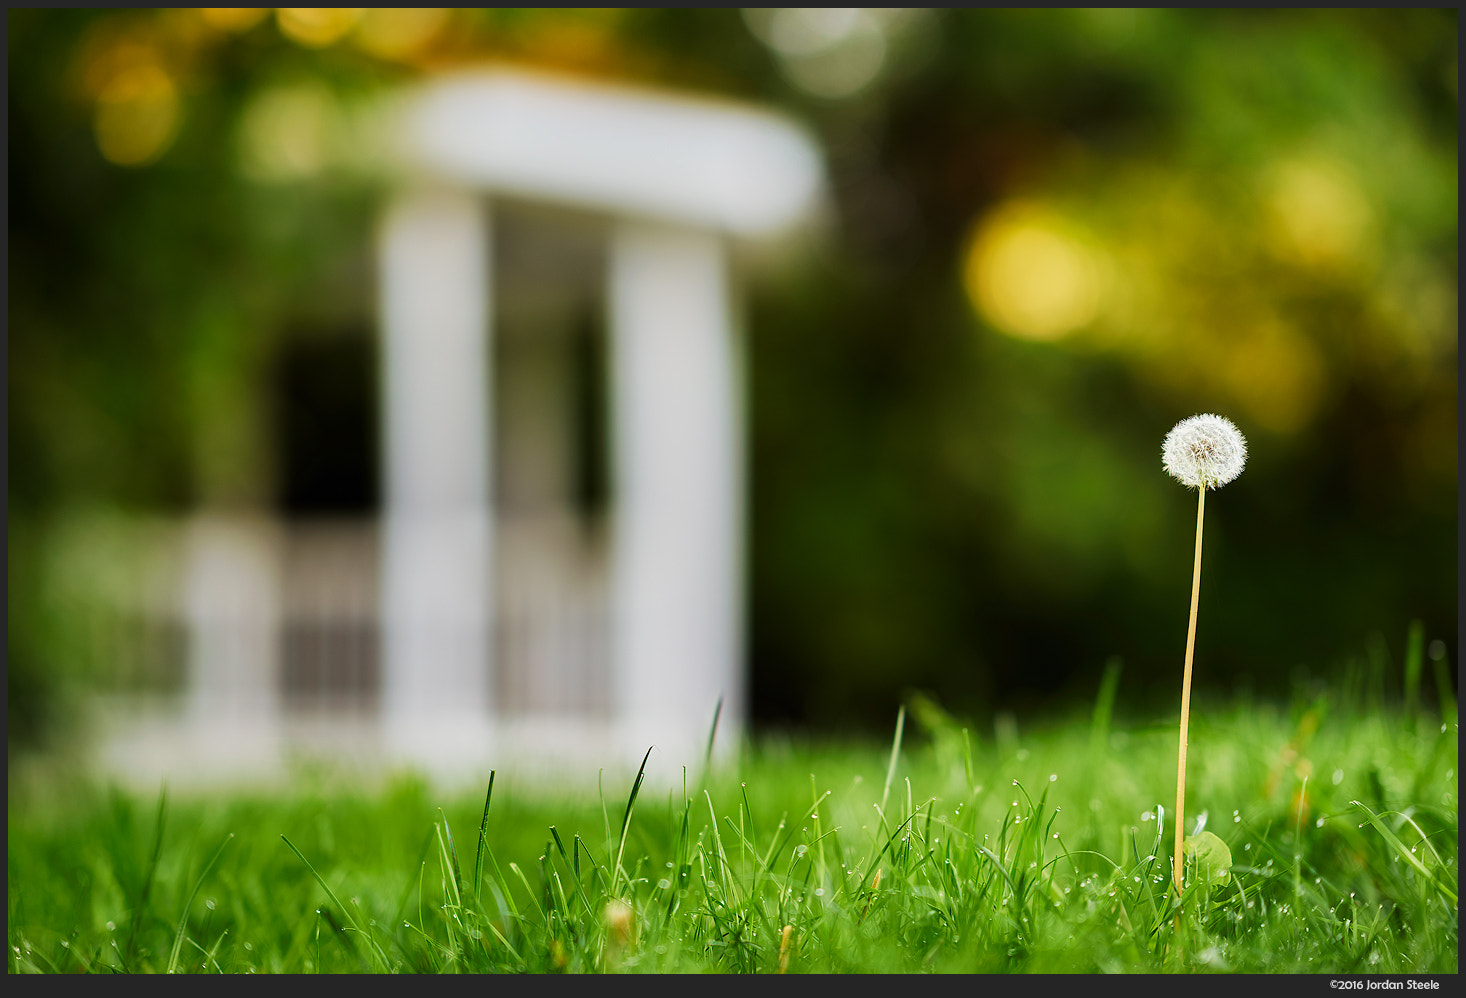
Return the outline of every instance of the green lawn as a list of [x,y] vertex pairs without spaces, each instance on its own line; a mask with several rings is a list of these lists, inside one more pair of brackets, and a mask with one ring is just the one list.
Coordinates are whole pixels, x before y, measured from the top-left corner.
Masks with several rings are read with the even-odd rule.
[[1193,707],[1187,810],[1227,843],[1233,862],[1224,880],[1207,886],[1194,868],[1179,906],[1170,887],[1176,736],[1173,724],[1111,724],[1106,704],[1043,729],[971,732],[921,700],[906,717],[900,749],[766,741],[746,749],[736,763],[668,790],[608,776],[602,789],[557,798],[498,778],[485,814],[484,794],[439,800],[422,781],[404,777],[374,791],[337,789],[319,773],[276,797],[141,798],[80,783],[39,795],[12,787],[9,814],[9,955],[11,972],[921,972],[1086,972],[1453,973],[1457,971],[1458,759],[1455,706],[1368,708],[1351,694],[1318,689],[1288,705],[1201,702]]

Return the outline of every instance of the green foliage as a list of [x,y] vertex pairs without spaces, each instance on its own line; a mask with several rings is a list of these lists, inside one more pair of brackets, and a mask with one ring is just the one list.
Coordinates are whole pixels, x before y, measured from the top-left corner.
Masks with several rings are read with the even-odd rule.
[[[1454,973],[1457,969],[1457,730],[1434,715],[1373,715],[1332,697],[1280,711],[1265,704],[1209,705],[1197,715],[1191,795],[1209,819],[1181,896],[1171,886],[1168,816],[1151,802],[1172,792],[1174,733],[1117,725],[1097,750],[1088,717],[1019,736],[1005,749],[927,705],[916,713],[922,733],[896,738],[890,750],[769,741],[700,785],[652,786],[641,769],[620,806],[605,793],[547,793],[498,773],[485,800],[467,797],[434,809],[426,784],[403,778],[377,791],[348,792],[310,781],[274,798],[159,798],[155,806],[118,792],[70,792],[62,799],[12,788],[9,822],[9,935],[11,972],[832,973],[909,972],[1033,972]],[[470,867],[453,830],[479,824]]]
[[[1156,433],[1193,411],[1233,411],[1254,445],[1254,463],[1218,520],[1202,643],[1219,638],[1198,687],[1266,686],[1300,660],[1330,666],[1368,630],[1419,616],[1434,637],[1455,648],[1457,147],[1455,10],[926,10],[889,38],[882,70],[868,88],[838,101],[804,93],[735,9],[456,9],[420,58],[381,58],[357,31],[321,47],[294,42],[270,10],[223,28],[194,9],[10,10],[9,433],[12,736],[40,741],[68,684],[91,681],[66,642],[88,627],[47,588],[57,547],[78,507],[175,514],[202,504],[275,508],[291,501],[290,464],[323,468],[298,450],[371,455],[371,440],[315,441],[288,426],[291,358],[314,339],[366,344],[346,367],[374,371],[372,231],[385,194],[371,148],[350,124],[365,101],[442,66],[496,60],[776,105],[811,127],[826,150],[836,225],[812,258],[764,268],[747,282],[753,699],[761,718],[880,731],[907,687],[931,688],[954,710],[1004,710],[1073,693],[1083,665],[1120,653],[1137,680],[1170,675],[1179,638],[1154,624],[1183,603],[1186,514],[1156,466]],[[973,227],[1012,200],[1041,201],[1086,232],[1114,272],[1135,279],[1123,302],[1061,342],[1011,339],[963,293],[963,261]],[[118,165],[103,157],[96,127],[109,76],[145,56],[176,81],[179,119],[171,143],[146,164]],[[281,157],[257,126],[280,104],[337,111],[314,169],[261,173],[257,159]],[[365,392],[326,384],[312,394],[323,407]],[[1299,592],[1317,595],[1300,627]]]

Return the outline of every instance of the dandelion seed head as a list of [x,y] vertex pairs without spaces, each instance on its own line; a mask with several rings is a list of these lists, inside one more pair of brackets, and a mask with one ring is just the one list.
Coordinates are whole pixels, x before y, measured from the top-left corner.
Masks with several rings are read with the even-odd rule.
[[1215,489],[1233,480],[1242,471],[1247,455],[1245,439],[1236,426],[1224,417],[1212,414],[1201,414],[1179,421],[1165,437],[1162,451],[1163,467],[1171,475],[1189,487]]

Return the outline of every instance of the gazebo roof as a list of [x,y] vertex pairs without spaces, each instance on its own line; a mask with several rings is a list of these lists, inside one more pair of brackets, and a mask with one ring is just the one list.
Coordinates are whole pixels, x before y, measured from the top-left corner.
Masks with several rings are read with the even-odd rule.
[[821,195],[823,168],[816,145],[803,129],[779,115],[723,101],[675,96],[657,91],[509,70],[482,70],[439,77],[409,93],[398,109],[393,145],[398,161],[412,170],[459,185],[620,215],[632,215],[749,237],[772,236],[813,211]]

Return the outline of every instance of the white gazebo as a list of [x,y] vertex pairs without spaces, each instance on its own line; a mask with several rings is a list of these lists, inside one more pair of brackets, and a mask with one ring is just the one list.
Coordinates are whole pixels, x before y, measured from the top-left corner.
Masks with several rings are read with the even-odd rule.
[[[393,105],[386,130],[396,191],[380,220],[378,256],[384,491],[374,542],[380,689],[367,737],[376,758],[452,776],[519,761],[633,765],[654,744],[666,769],[699,763],[720,701],[719,748],[734,746],[745,721],[743,642],[744,451],[738,315],[730,273],[732,244],[780,240],[812,217],[822,199],[823,173],[816,147],[804,132],[779,115],[729,103],[512,71],[486,71],[435,78]],[[503,579],[502,520],[495,507],[494,342],[496,334],[495,205],[538,204],[595,218],[606,239],[603,294],[608,365],[610,494],[601,661],[597,710],[584,711],[586,692],[526,712],[496,700],[500,621],[494,617],[518,578]],[[291,746],[277,682],[280,621],[291,614],[287,592],[319,558],[281,556],[276,526],[223,524],[204,518],[187,535],[180,606],[189,640],[187,714],[223,757],[251,743],[272,759]],[[563,686],[590,688],[588,676],[566,675]]]
[[744,473],[739,366],[727,240],[773,236],[810,211],[820,190],[821,170],[813,144],[789,122],[760,110],[499,71],[437,80],[403,108],[398,143],[410,179],[383,219],[380,240],[386,467],[383,558],[384,718],[393,750],[427,766],[477,753],[504,733],[521,745],[535,739],[492,705],[492,634],[494,517],[490,502],[492,450],[487,346],[494,332],[491,199],[502,196],[546,202],[611,216],[607,287],[613,439],[610,649],[611,730],[580,732],[621,753],[656,744],[685,762],[694,758],[722,698],[721,730],[736,736],[743,721],[742,572]]

